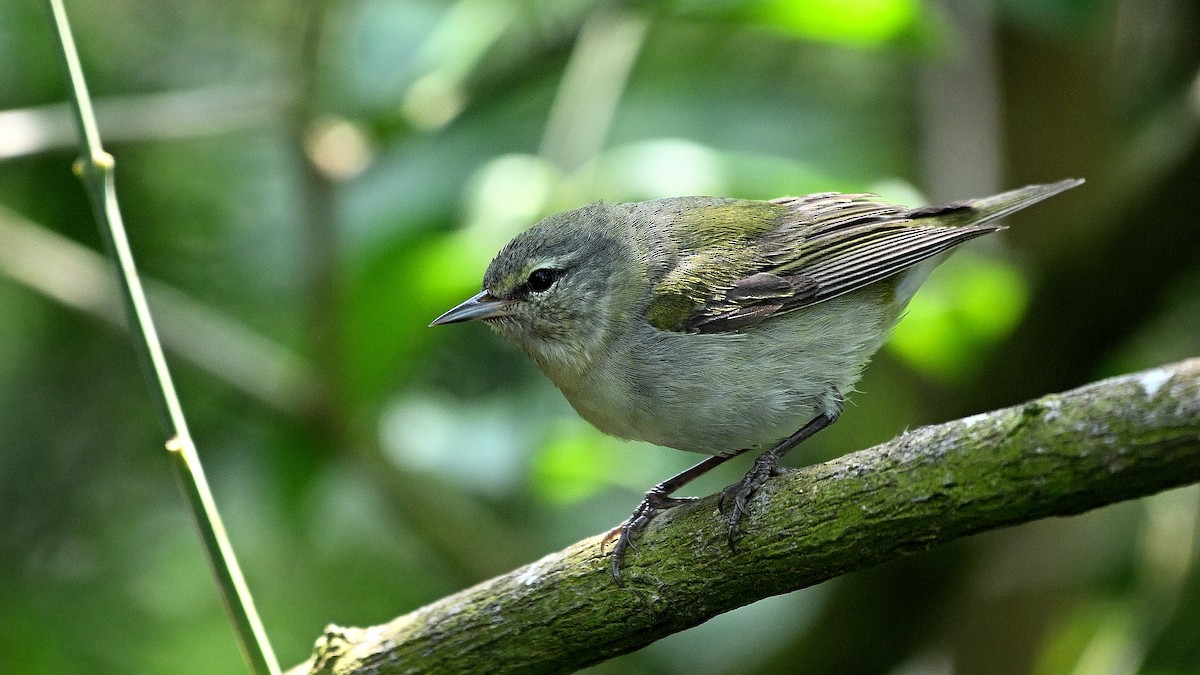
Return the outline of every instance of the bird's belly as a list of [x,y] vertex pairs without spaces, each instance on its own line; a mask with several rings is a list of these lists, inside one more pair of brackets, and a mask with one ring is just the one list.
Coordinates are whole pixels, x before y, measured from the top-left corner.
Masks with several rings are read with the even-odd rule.
[[819,413],[834,410],[857,381],[864,365],[886,338],[889,318],[881,311],[867,314],[837,308],[837,300],[756,326],[751,332],[695,335],[647,331],[632,338],[611,356],[608,363],[574,384],[560,387],[577,411],[597,428],[610,434],[694,452],[718,454],[775,443],[790,434]]
[[580,413],[598,428],[613,435],[704,454],[722,454],[771,444],[792,433],[815,415],[818,408],[815,398],[792,394],[773,399],[763,396],[754,401],[744,397],[737,401],[731,401],[729,396],[715,396],[702,392],[686,392],[676,396],[634,396],[629,398],[620,420],[611,416],[586,413],[578,406]]

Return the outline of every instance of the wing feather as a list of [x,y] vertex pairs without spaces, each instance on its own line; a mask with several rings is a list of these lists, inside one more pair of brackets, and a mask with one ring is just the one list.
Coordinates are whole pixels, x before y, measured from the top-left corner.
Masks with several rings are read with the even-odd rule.
[[[1081,183],[1070,179],[1047,185],[1034,185],[985,198],[912,209],[884,202],[870,194],[821,193],[762,202],[742,202],[760,218],[764,204],[774,207],[778,216],[774,227],[756,229],[755,236],[738,242],[737,259],[744,263],[713,270],[714,250],[678,250],[678,262],[656,287],[655,301],[661,306],[651,312],[661,320],[651,320],[659,329],[692,332],[727,332],[749,327],[779,314],[803,308],[879,282],[976,237],[1004,228],[989,222]],[[707,261],[703,279],[696,275],[696,262]]]

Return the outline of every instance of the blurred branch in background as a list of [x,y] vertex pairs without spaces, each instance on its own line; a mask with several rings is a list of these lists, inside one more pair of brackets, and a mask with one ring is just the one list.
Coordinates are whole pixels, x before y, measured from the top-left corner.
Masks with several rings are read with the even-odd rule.
[[435,131],[451,123],[463,110],[469,101],[468,81],[494,46],[519,20],[518,6],[509,0],[459,0],[448,8],[425,37],[413,61],[413,65],[420,74],[401,94],[401,110],[406,121],[419,131]]
[[381,625],[365,629],[330,627],[318,642],[314,658],[289,672],[293,675],[313,674],[461,672],[487,664],[488,672],[566,672],[625,653],[743,605],[988,530],[1053,516],[1064,516],[1200,481],[1200,358],[1107,380],[1017,406],[909,432],[883,445],[789,473],[767,483],[735,553],[729,553],[723,521],[715,517],[717,495],[671,511],[648,529],[626,567],[623,584],[616,586],[607,572],[608,560],[595,537]]
[[284,43],[281,52],[288,57],[289,74],[297,93],[289,109],[287,131],[291,143],[298,180],[294,188],[301,203],[295,228],[300,244],[299,256],[295,268],[305,292],[307,350],[322,385],[321,396],[312,412],[322,443],[331,449],[347,447],[349,441],[347,425],[347,401],[342,385],[345,347],[340,327],[343,304],[339,273],[343,243],[335,200],[339,172],[324,170],[343,163],[328,160],[329,138],[340,127],[317,124],[324,110],[321,85],[325,71],[323,53],[328,17],[333,3],[316,1],[303,4],[293,16],[282,36]]
[[[270,126],[287,104],[288,96],[281,87],[265,83],[257,86],[217,86],[150,94],[104,97],[95,101],[95,111],[100,132],[110,142],[165,140],[231,133],[237,131]],[[73,147],[77,142],[69,105],[64,103],[29,108],[0,111],[0,160]]]
[[[511,528],[465,499],[449,505],[444,487],[388,463],[380,448],[376,401],[365,402],[349,384],[346,303],[348,291],[347,229],[341,204],[350,180],[366,169],[371,162],[371,142],[364,131],[328,108],[328,43],[336,29],[333,3],[311,2],[295,15],[284,37],[284,48],[297,94],[290,109],[287,130],[299,179],[296,190],[303,204],[294,229],[301,243],[301,258],[296,268],[305,288],[307,348],[322,392],[305,423],[315,423],[313,441],[332,457],[343,456],[360,469],[363,480],[378,483],[391,511],[401,516],[431,550],[441,566],[469,579],[494,572],[497,562],[511,563],[520,556],[507,540]],[[462,0],[450,9],[421,49],[423,67],[442,62],[444,68],[425,75],[455,90],[511,18],[503,2],[490,10],[487,0]],[[433,100],[406,98],[405,109],[424,124],[449,123],[458,109],[435,112],[421,106],[438,106]],[[450,50],[450,40],[480,42],[477,48],[455,53]],[[481,558],[474,547],[482,545],[493,555]],[[410,90],[418,98],[431,93]],[[372,321],[370,329],[379,330],[379,322]]]
[[598,11],[584,22],[564,72],[544,130],[540,154],[566,172],[574,171],[601,151],[614,115],[641,46],[649,23],[646,18],[627,10]]
[[917,145],[922,182],[927,196],[933,204],[973,194],[992,194],[1001,189],[1005,170],[1002,153],[1001,105],[996,58],[995,10],[984,3],[951,3],[943,1],[929,3],[939,9],[949,25],[946,35],[938,46],[941,58],[924,61],[919,68],[918,104],[920,133]]
[[[150,279],[145,280],[148,303],[161,320],[161,334],[166,347],[216,378],[271,407],[300,418],[312,404],[318,386],[312,371],[299,356],[167,285]],[[0,271],[37,292],[74,309],[96,317],[114,327],[129,328],[111,263],[98,253],[0,206]]]
[[[1116,150],[1108,168],[1108,177],[1114,186],[1122,186],[1134,198],[1143,195],[1170,173],[1177,171],[1200,142],[1200,71],[1189,84],[1167,98],[1159,108],[1140,122]],[[1127,206],[1118,202],[1117,207]]]

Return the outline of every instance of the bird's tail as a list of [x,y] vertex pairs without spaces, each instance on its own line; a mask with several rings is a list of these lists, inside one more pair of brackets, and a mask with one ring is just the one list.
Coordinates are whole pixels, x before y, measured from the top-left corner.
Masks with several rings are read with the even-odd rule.
[[[903,215],[914,220],[926,218],[936,220],[938,226],[964,227],[979,234],[1004,229],[1003,225],[987,224],[1057,194],[1082,184],[1084,179],[1067,179],[1052,183],[1031,185],[987,197],[962,201],[943,205],[921,207],[910,210]],[[911,267],[897,283],[895,295],[901,306],[909,300],[933,270],[945,258],[944,254],[926,260]]]
[[903,215],[913,219],[929,218],[936,219],[941,226],[978,226],[1004,217],[1024,208],[1083,183],[1084,179],[1066,179],[1052,183],[1031,185],[987,197],[956,202],[948,204],[915,208]]
[[1066,179],[1052,183],[1031,185],[973,201],[971,205],[976,214],[973,224],[981,224],[1004,217],[1014,212],[1084,183],[1084,179]]

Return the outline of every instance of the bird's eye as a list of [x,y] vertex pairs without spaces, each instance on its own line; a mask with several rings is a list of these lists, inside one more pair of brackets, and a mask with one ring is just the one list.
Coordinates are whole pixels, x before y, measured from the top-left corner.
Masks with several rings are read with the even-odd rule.
[[543,292],[549,289],[553,284],[562,274],[562,270],[547,268],[539,268],[530,273],[527,281],[528,287],[532,292]]

